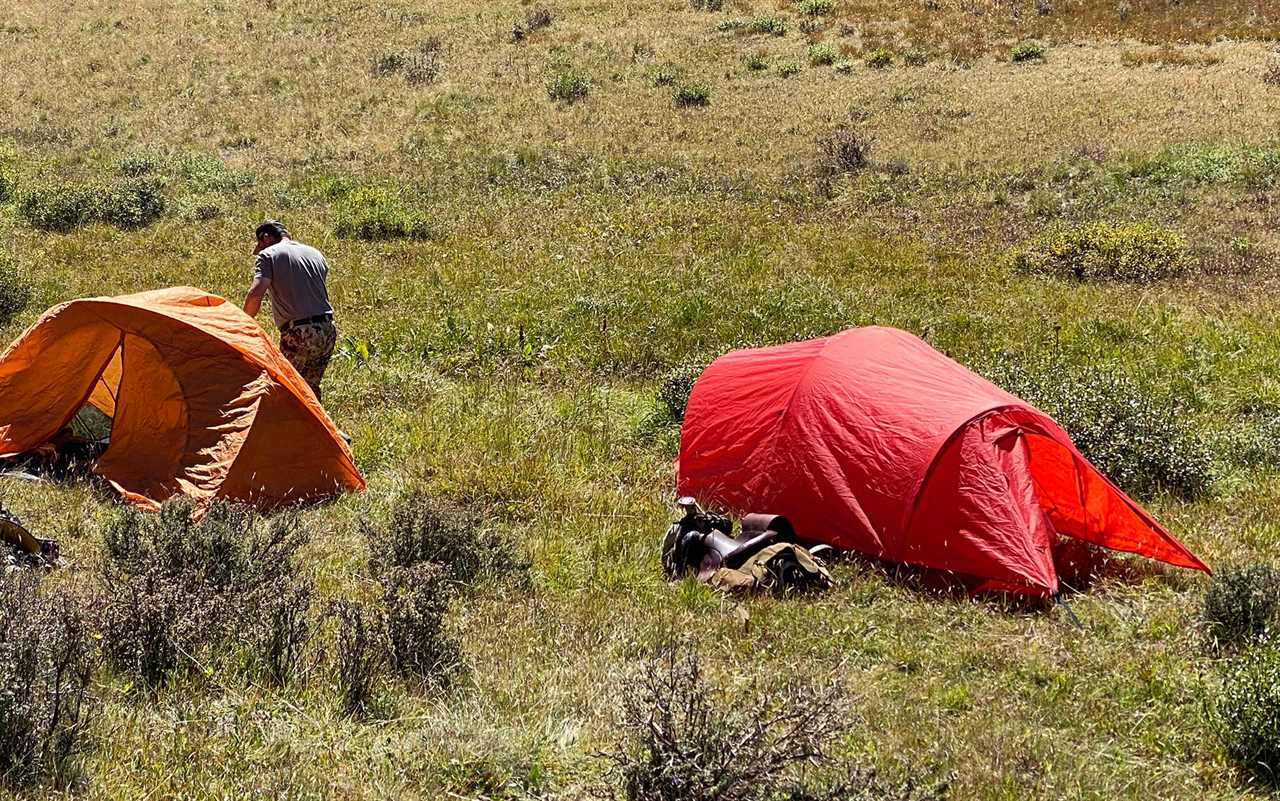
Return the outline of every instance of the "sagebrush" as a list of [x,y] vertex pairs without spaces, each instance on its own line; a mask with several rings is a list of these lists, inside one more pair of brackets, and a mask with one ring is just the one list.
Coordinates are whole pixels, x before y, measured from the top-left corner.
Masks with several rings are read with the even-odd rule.
[[6,251],[0,249],[0,324],[7,322],[26,307],[33,294],[25,275],[16,262]]
[[252,652],[261,671],[270,682],[282,688],[298,677],[305,667],[306,650],[314,635],[314,622],[312,618],[314,591],[313,583],[307,578],[278,582],[275,590],[264,596],[253,622],[249,627],[252,639]]
[[1252,649],[1228,663],[1223,672],[1221,688],[1210,704],[1212,724],[1225,750],[1241,767],[1268,785],[1280,785],[1280,649],[1272,645]]
[[0,713],[0,776],[11,785],[42,781],[65,785],[77,778],[77,763],[87,747],[89,718],[93,701],[90,684],[97,654],[84,595],[73,590],[44,588],[38,575],[21,571],[0,576]]
[[359,602],[342,600],[331,602],[328,615],[335,623],[333,662],[337,677],[341,712],[354,717],[367,717],[377,710],[380,699],[381,682],[387,666],[388,652],[384,629],[375,612]]
[[621,713],[621,740],[611,754],[628,801],[764,801],[776,798],[797,779],[796,770],[808,764],[829,761],[831,745],[849,725],[842,695],[835,689],[794,683],[771,689],[751,688],[749,697],[722,692],[707,681],[697,653],[673,649],[647,665],[623,693]]
[[414,490],[397,500],[385,526],[367,520],[361,525],[370,553],[370,569],[375,576],[388,570],[410,568],[422,563],[435,563],[443,568],[445,578],[468,587],[482,581],[491,581],[522,575],[529,566],[518,552],[514,544],[476,510],[437,497],[424,490]]
[[[279,642],[276,635],[255,638],[255,621],[266,620],[270,629],[276,616],[272,606],[296,591],[298,550],[309,539],[292,514],[282,514],[266,522],[250,507],[215,500],[201,518],[190,501],[176,500],[165,503],[157,515],[131,509],[121,512],[107,525],[103,536],[102,599],[99,619],[104,653],[117,669],[156,685],[175,673],[202,668],[234,644],[292,648]],[[284,651],[268,656],[269,669],[284,677]]]
[[673,422],[683,422],[690,395],[697,380],[705,369],[706,365],[696,363],[677,366],[668,371],[661,381],[657,393],[657,398]]
[[848,128],[839,128],[819,135],[816,140],[818,170],[821,175],[830,176],[856,172],[868,166],[873,146],[873,139],[862,132]]
[[382,572],[379,579],[382,586],[386,635],[392,662],[398,673],[438,686],[445,685],[458,670],[461,658],[460,647],[447,630],[447,620],[454,587],[444,566],[435,563],[423,562],[407,567],[393,567]]
[[511,31],[511,39],[515,42],[521,42],[534,32],[550,26],[554,20],[554,16],[549,9],[542,7],[535,7],[528,12],[523,19],[513,24]]
[[1203,606],[1203,616],[1211,643],[1218,647],[1231,647],[1260,642],[1266,639],[1280,623],[1280,571],[1270,564],[1255,564],[1225,566],[1215,574],[1205,594]]

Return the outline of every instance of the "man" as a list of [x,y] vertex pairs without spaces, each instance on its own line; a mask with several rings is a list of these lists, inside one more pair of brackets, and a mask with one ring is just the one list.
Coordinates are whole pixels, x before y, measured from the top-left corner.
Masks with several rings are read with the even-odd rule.
[[321,382],[337,342],[337,332],[326,286],[327,262],[319,250],[292,239],[286,228],[279,221],[267,220],[257,227],[255,233],[257,241],[254,277],[244,302],[244,311],[251,317],[257,317],[264,295],[269,293],[274,320],[280,332],[280,349],[311,387],[317,399],[321,398]]

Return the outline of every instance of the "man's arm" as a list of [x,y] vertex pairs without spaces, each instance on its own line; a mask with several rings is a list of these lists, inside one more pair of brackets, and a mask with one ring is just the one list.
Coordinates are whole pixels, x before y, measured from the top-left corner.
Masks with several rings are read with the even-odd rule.
[[245,313],[252,317],[256,317],[260,310],[262,298],[267,291],[271,280],[258,274],[254,279],[247,293],[243,306]]

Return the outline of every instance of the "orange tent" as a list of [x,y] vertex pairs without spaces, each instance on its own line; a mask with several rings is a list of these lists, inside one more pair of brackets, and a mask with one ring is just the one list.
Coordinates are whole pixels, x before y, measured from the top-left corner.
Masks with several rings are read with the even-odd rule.
[[88,402],[112,419],[110,445],[93,468],[129,501],[152,509],[168,497],[183,493],[200,505],[219,496],[266,506],[320,498],[366,486],[349,449],[305,382],[253,319],[224,299],[186,286],[117,297],[74,300],[50,309],[0,356],[0,457],[13,457],[50,441]]

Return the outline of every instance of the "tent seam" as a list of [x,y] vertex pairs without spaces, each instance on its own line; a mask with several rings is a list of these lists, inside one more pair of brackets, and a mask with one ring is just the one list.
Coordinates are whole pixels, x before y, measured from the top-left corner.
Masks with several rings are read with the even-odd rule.
[[932,456],[913,494],[904,519],[899,548],[893,559],[901,561],[901,554],[907,550],[908,544],[907,539],[925,488],[928,484],[942,456],[967,427],[986,417],[1004,410],[1030,408],[1026,405],[1004,404],[986,409],[965,420],[951,432]]
[[94,380],[90,383],[89,388],[82,398],[74,407],[74,411],[62,421],[55,431],[60,431],[68,425],[88,402],[102,374],[113,358],[117,349],[122,351],[125,332],[114,325],[120,332],[120,339],[116,349],[112,349],[105,360],[96,371]]

